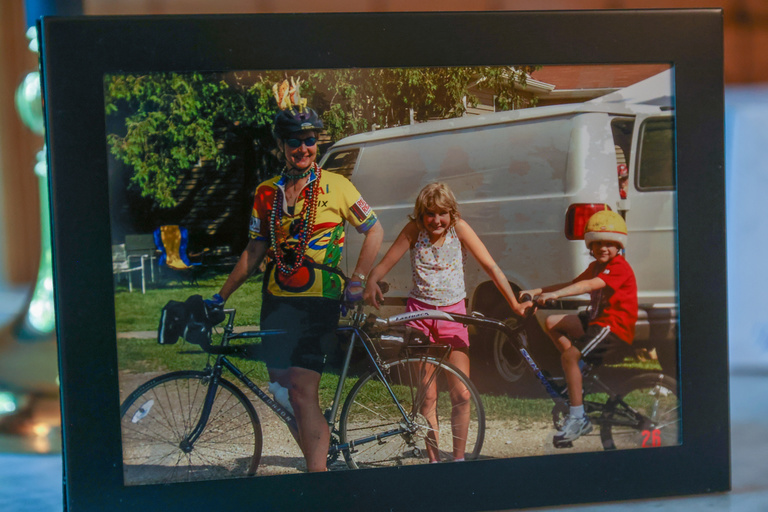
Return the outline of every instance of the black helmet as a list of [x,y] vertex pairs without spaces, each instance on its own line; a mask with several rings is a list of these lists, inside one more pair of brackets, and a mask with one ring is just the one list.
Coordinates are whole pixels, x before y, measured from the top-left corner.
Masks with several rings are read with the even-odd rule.
[[295,133],[299,132],[322,129],[323,125],[322,121],[314,110],[310,108],[306,108],[299,110],[295,106],[287,109],[279,111],[275,116],[274,121],[274,135],[281,139],[284,139]]

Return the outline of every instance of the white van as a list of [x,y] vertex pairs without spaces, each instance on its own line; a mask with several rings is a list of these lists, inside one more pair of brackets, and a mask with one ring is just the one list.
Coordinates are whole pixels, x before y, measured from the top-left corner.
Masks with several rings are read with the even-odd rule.
[[[625,216],[630,235],[625,255],[636,273],[641,307],[634,346],[656,349],[660,361],[668,372],[676,371],[677,350],[676,329],[677,315],[674,143],[672,75],[670,70],[629,87],[583,103],[533,108],[417,124],[349,136],[333,145],[321,161],[322,168],[347,175],[376,212],[386,232],[380,258],[404,226],[420,188],[433,181],[447,182],[456,195],[462,217],[473,227],[516,290],[569,281],[583,271],[591,260],[583,240],[583,226],[590,215],[604,204]],[[524,370],[523,363],[501,338],[477,332],[472,342],[472,362],[492,368],[508,381],[517,380]],[[485,272],[469,257],[466,272],[468,309],[499,319],[511,318],[510,310]],[[403,306],[412,282],[408,258],[403,258],[385,278],[390,284],[389,303]],[[549,357],[557,354],[535,321],[526,332],[531,351]],[[363,237],[349,236],[345,245],[347,265],[354,262]],[[586,296],[560,302],[560,309],[571,311],[586,307]],[[539,320],[551,312],[539,311]]]

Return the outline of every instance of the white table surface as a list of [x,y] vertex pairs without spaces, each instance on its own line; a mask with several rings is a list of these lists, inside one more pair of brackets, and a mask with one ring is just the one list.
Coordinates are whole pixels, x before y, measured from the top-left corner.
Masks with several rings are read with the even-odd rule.
[[[534,510],[541,512],[557,511],[562,512],[655,512],[659,511],[676,512],[693,511],[744,512],[768,512],[768,375],[737,375],[732,376],[731,384],[732,426],[733,492],[711,495],[592,505],[568,506]],[[0,512],[59,512],[63,510],[62,497],[62,463],[60,454],[45,455],[10,453],[0,453]]]

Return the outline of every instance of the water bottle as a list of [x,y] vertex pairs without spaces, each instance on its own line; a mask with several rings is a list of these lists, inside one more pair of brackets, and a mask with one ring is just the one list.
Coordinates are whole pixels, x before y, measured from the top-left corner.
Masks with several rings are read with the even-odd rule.
[[289,400],[288,393],[288,389],[282,386],[276,382],[270,382],[268,390],[273,396],[276,402],[281,405],[284,409],[288,410],[291,414],[295,414]]
[[150,410],[154,404],[154,400],[150,400],[144,404],[136,411],[132,417],[131,422],[135,424],[137,423],[145,417],[146,417]]

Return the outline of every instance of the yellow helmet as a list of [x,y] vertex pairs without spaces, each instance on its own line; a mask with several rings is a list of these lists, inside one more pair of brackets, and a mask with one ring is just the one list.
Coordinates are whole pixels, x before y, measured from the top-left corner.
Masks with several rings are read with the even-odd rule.
[[585,230],[584,238],[587,248],[591,250],[591,243],[598,241],[610,241],[618,243],[624,250],[628,239],[628,233],[625,221],[618,213],[610,210],[604,210],[596,213],[591,216],[588,221]]

